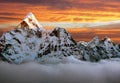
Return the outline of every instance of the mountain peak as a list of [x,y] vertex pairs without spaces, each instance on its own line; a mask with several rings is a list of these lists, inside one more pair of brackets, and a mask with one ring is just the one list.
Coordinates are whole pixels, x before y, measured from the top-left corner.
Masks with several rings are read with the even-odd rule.
[[96,36],[91,40],[94,42],[99,41],[100,40],[98,36]]
[[18,27],[23,28],[24,27],[28,27],[30,29],[36,30],[40,30],[40,31],[44,30],[42,26],[42,24],[41,26],[32,12],[31,12],[27,14],[23,20],[18,26]]
[[99,38],[98,36],[95,37],[87,44],[91,46],[91,45],[94,46],[98,44],[99,44],[100,39]]
[[108,37],[107,36],[103,39],[106,41],[113,41]]

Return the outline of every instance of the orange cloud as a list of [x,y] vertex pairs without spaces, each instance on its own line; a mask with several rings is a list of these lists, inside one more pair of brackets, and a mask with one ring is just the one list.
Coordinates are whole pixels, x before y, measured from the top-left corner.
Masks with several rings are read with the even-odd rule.
[[110,37],[111,39],[117,43],[120,43],[120,34],[119,36],[120,32],[120,29],[118,28],[110,28],[112,29],[104,28],[99,29],[101,28],[97,29],[99,28],[91,28],[93,29],[89,28],[75,28],[73,29],[67,28],[67,30],[70,34],[71,32],[72,37],[77,41],[90,41],[93,37],[98,36],[101,38],[104,38],[106,36]]
[[[62,22],[66,21],[71,22],[90,22],[105,21],[116,20],[120,20],[120,9],[119,5],[120,1],[112,0],[105,2],[104,0],[103,2],[99,0],[86,0],[82,1],[78,0],[63,0],[57,1],[59,0],[55,1],[57,0],[50,1],[52,0],[47,1],[43,0],[38,0],[35,2],[28,2],[23,0],[19,1],[15,0],[17,1],[13,2],[13,4],[11,0],[5,0],[8,2],[4,3],[6,1],[2,0],[2,3],[0,3],[0,22],[4,22],[19,21],[29,12],[33,12],[35,14],[39,21],[47,21],[54,22],[52,21],[59,22],[63,21]],[[48,1],[48,3],[46,2]]]
[[[35,0],[0,0],[0,23],[1,23],[20,22],[28,12],[33,12],[37,18],[40,22],[46,21],[47,22],[94,22],[103,21],[120,20],[120,5],[119,7],[120,1],[118,0],[106,0],[108,1],[102,0]],[[118,42],[120,41],[120,35],[119,37],[120,29],[118,28],[102,29],[98,27],[97,29],[82,28],[78,29],[67,29],[77,41],[82,40],[88,41],[94,37],[94,36],[98,36],[102,37],[106,36],[110,37],[114,40]]]

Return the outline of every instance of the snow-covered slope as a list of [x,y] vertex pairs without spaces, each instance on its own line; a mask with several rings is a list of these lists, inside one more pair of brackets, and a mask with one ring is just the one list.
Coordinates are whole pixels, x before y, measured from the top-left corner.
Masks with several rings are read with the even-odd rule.
[[42,63],[55,63],[64,62],[66,58],[73,57],[80,60],[95,61],[106,58],[117,57],[119,57],[120,55],[120,45],[116,45],[108,38],[103,39],[105,40],[101,40],[97,37],[93,38],[94,39],[89,42],[80,42],[78,43],[74,41],[74,40],[68,32],[63,28],[57,27],[50,31],[45,30],[39,23],[35,17],[32,13],[29,13],[18,26],[14,29],[8,32],[4,33],[0,39],[0,55],[2,60],[5,60],[14,63],[19,64],[25,61],[34,61]]
[[5,57],[5,58],[11,62],[18,63],[24,62],[22,61],[25,60],[33,60],[36,56],[37,58],[37,52],[39,51],[39,47],[40,43],[44,42],[42,41],[41,40],[41,36],[43,32],[44,34],[44,30],[40,24],[39,26],[39,24],[35,17],[32,13],[29,13],[17,27],[17,28],[14,29],[14,30],[7,32],[3,34],[0,40],[0,44],[2,45],[1,48],[1,55]]
[[[58,27],[50,31],[45,30],[38,22],[35,17],[32,13],[29,13],[18,26],[14,30],[4,33],[0,39],[0,50],[2,58],[2,59],[6,59],[11,62],[16,63],[21,63],[25,61],[28,61],[33,60],[39,62],[44,62],[52,58],[52,60],[54,60],[53,58],[57,58],[58,60],[58,61],[66,57],[73,55],[78,58],[79,58],[83,57],[80,54],[79,49],[77,49],[76,44],[76,43],[72,38],[69,33],[68,34],[64,28],[60,28]],[[75,52],[73,51],[76,50]]]
[[81,51],[81,55],[83,55],[84,60],[91,61],[97,61],[101,59],[105,59],[109,58],[120,57],[120,50],[119,46],[114,44],[114,43],[110,38],[106,37],[104,39],[100,40],[99,37],[94,37],[93,40],[92,40],[89,42],[87,42],[87,45],[83,43],[79,42],[81,43],[78,43],[78,45]]
[[17,27],[21,28],[28,27],[30,29],[34,29],[35,31],[39,30],[40,31],[45,30],[43,28],[39,23],[34,15],[30,12],[30,13],[27,14],[23,20]]

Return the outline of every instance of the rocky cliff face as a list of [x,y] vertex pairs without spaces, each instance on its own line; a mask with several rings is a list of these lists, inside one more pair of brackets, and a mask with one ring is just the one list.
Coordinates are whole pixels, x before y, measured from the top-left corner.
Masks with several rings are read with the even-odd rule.
[[18,26],[14,29],[8,32],[4,33],[0,39],[0,55],[2,60],[5,60],[14,63],[19,64],[25,61],[34,61],[38,62],[43,63],[51,61],[57,63],[57,62],[61,62],[66,58],[71,56],[77,59],[82,60],[93,61],[97,61],[101,59],[116,57],[119,57],[120,55],[120,45],[116,45],[110,40],[111,39],[106,37],[105,39],[101,40],[97,37],[93,38],[93,40],[89,42],[75,42],[74,40],[68,32],[63,28],[57,27],[50,31],[45,30],[38,22],[34,15],[31,13],[29,13]]

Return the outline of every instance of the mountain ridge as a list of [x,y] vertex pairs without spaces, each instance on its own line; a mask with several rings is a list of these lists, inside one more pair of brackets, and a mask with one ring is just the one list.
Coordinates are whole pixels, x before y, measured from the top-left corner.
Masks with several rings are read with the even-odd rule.
[[63,28],[57,27],[50,31],[44,29],[38,22],[36,18],[32,13],[28,13],[27,15],[19,25],[14,29],[3,34],[1,38],[0,39],[0,52],[1,58],[2,60],[6,60],[10,62],[18,64],[22,63],[26,61],[34,61],[42,63],[50,63],[50,61],[55,62],[61,62],[68,57],[72,56],[77,59],[79,60],[94,61],[98,61],[101,59],[109,58],[114,57],[119,57],[120,55],[120,50],[119,45],[114,45],[110,38],[106,38],[103,40],[101,40],[97,37],[93,38],[93,40],[89,42],[86,42],[86,44],[78,42],[75,41],[67,31]]

